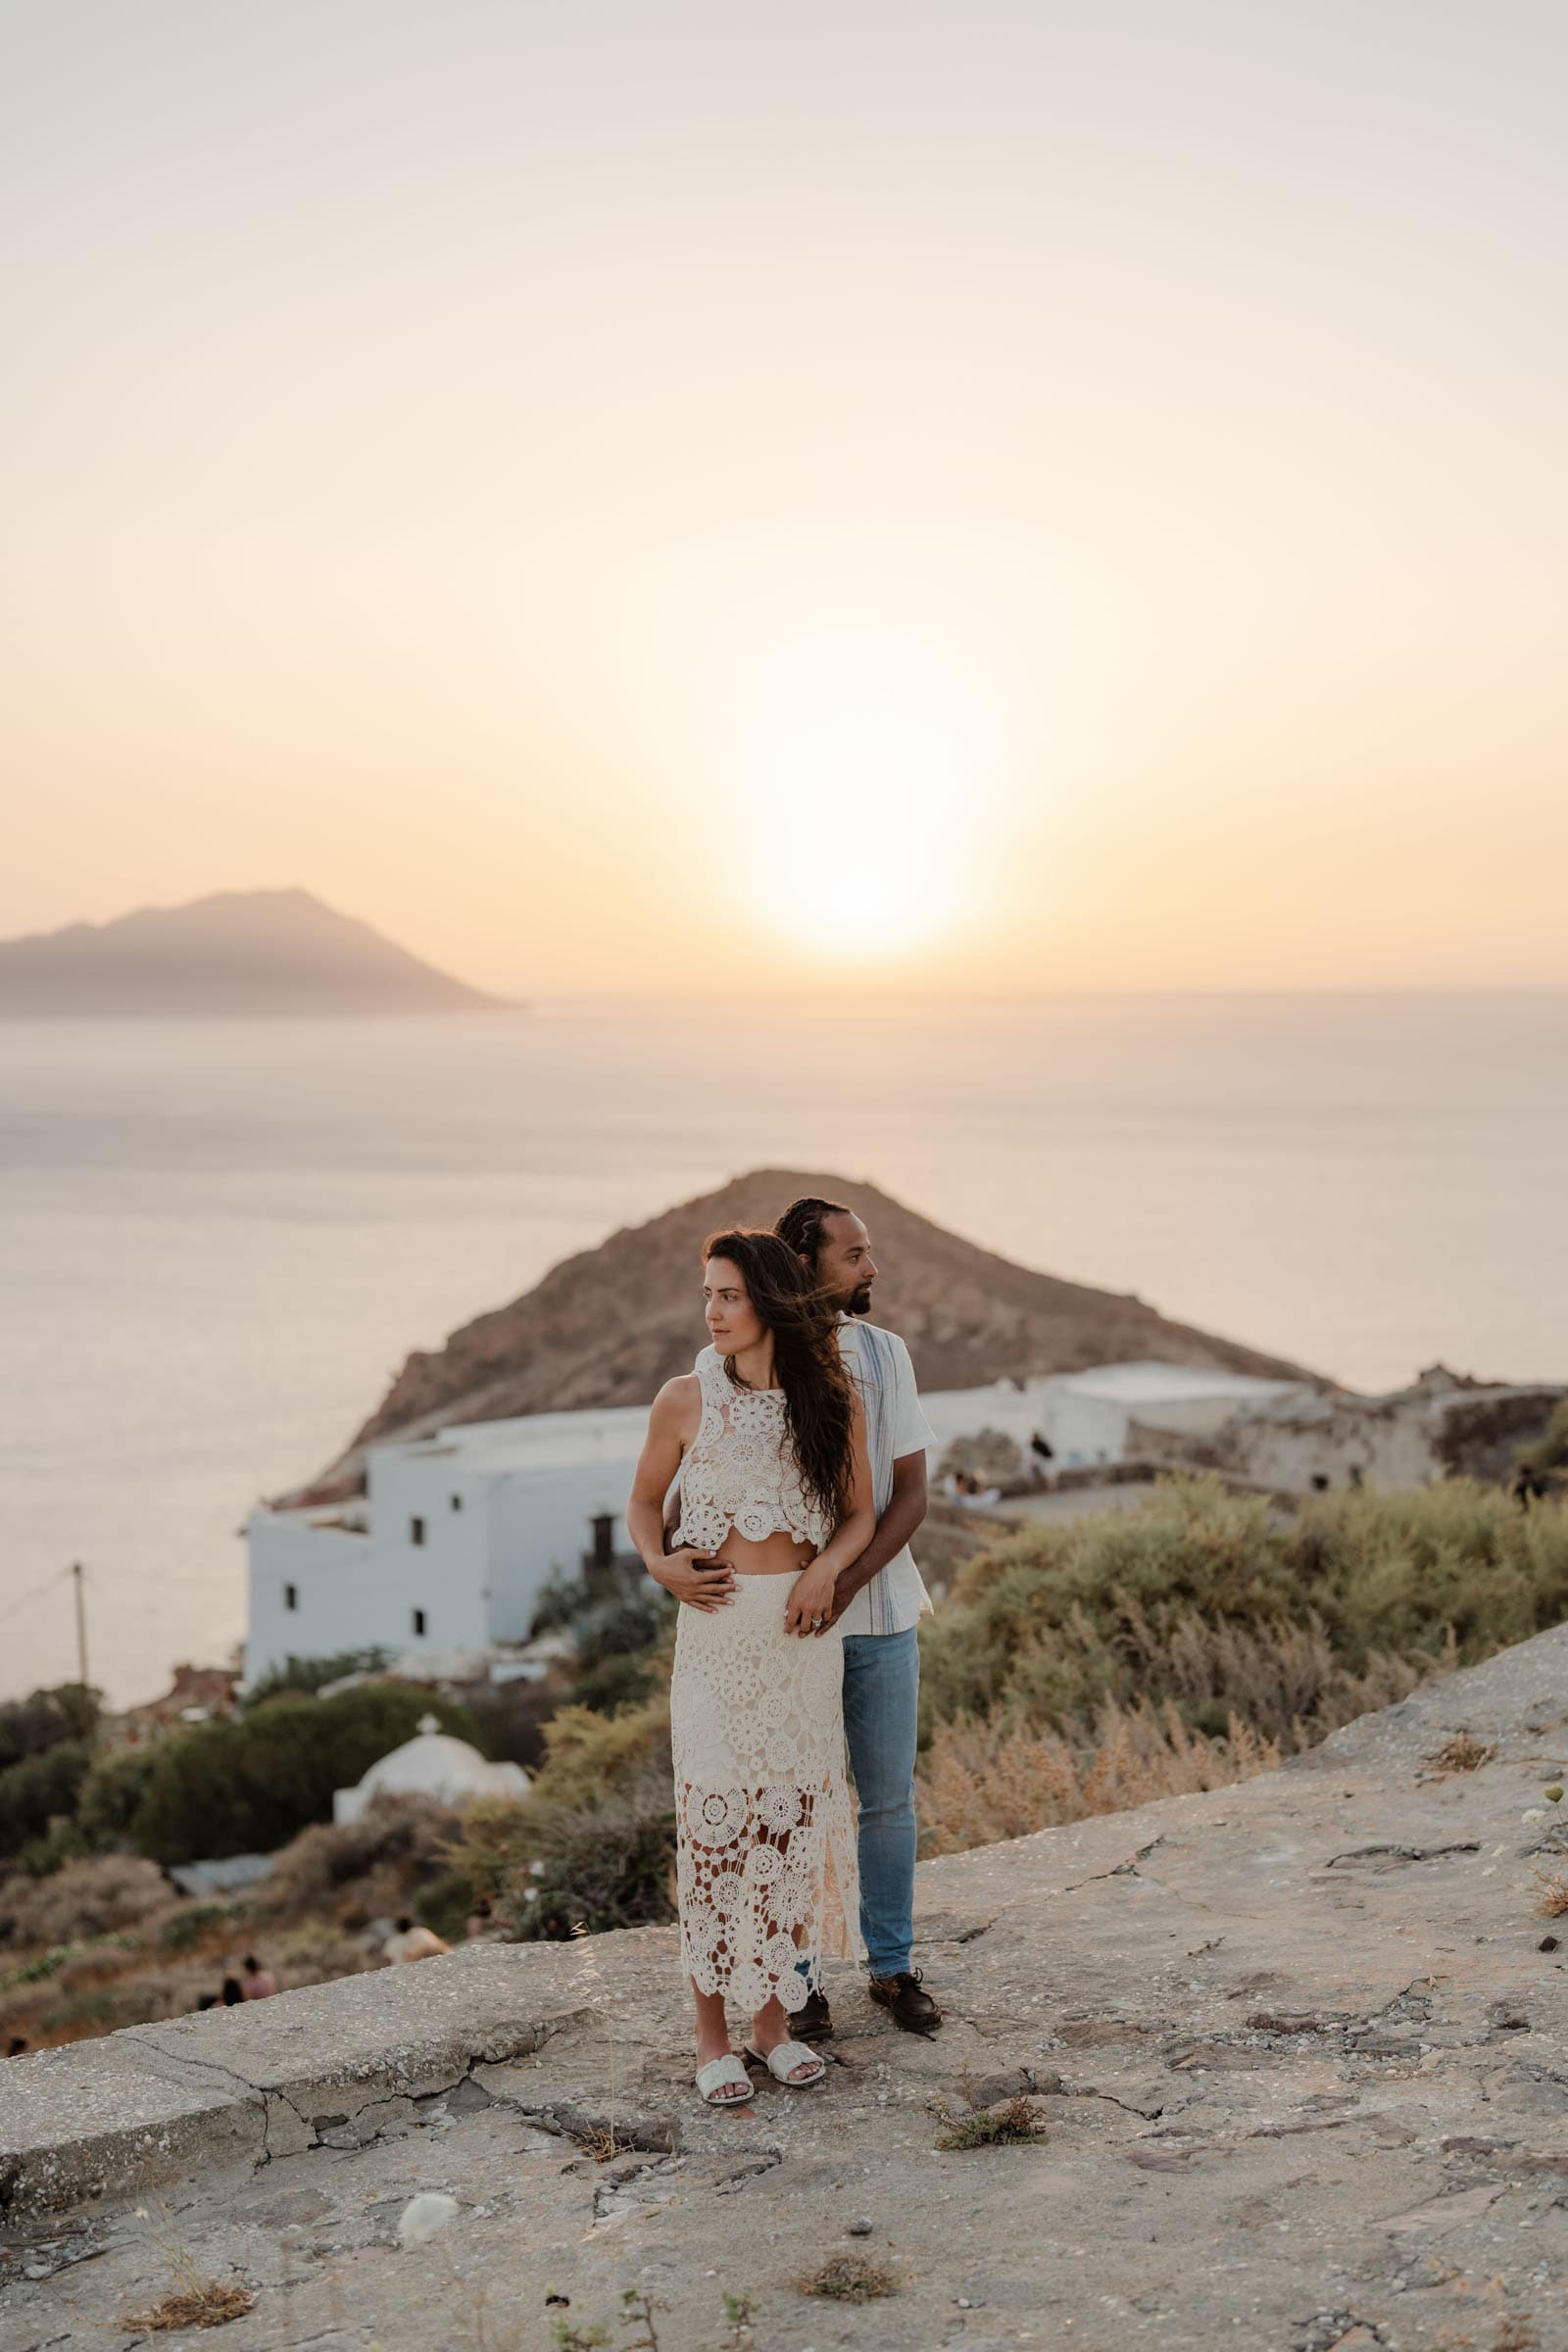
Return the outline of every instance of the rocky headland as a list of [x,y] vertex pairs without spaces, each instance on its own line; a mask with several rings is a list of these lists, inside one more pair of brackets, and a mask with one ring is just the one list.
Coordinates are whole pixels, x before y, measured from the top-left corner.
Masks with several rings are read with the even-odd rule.
[[[673,1931],[653,1928],[566,1946],[489,1946],[14,2060],[0,2074],[0,2170],[6,2212],[4,2352],[139,2340],[174,2291],[228,2298],[232,2352],[475,2347],[487,2352],[657,2342],[663,2352],[1039,2347],[1266,2352],[1549,2352],[1568,2341],[1568,1984],[1551,1906],[1568,1903],[1568,1857],[1546,1788],[1568,1768],[1568,1627],[1558,1627],[1354,1722],[1278,1771],[920,1866],[916,1953],[949,2017],[930,2042],[901,2035],[841,1970],[832,2069],[822,2089],[789,2093],[764,2081],[744,2112],[708,2113],[691,2093]],[[802,2291],[829,2264],[891,2290],[858,2305]]]
[[847,1201],[865,1217],[886,1270],[876,1292],[875,1317],[906,1337],[923,1388],[942,1391],[1140,1357],[1293,1380],[1318,1380],[1299,1366],[1167,1318],[1134,1296],[1111,1293],[1020,1266],[935,1224],[870,1184],[839,1174],[767,1168],[753,1171],[560,1263],[526,1294],[455,1331],[441,1349],[414,1351],[343,1454],[289,1502],[322,1502],[359,1491],[366,1447],[382,1440],[421,1436],[439,1427],[553,1410],[647,1403],[664,1380],[690,1368],[695,1346],[698,1254],[705,1236],[723,1224],[771,1224],[791,1199],[808,1194]]

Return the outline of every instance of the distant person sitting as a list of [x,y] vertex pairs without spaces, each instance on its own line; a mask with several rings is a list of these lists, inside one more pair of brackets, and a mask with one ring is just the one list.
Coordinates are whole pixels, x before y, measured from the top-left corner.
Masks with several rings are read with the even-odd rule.
[[27,2053],[28,2043],[25,2036],[11,2036],[7,2053],[8,2058]]
[[254,1955],[246,1957],[243,1963],[242,1988],[244,1999],[251,2000],[265,1998],[276,1994],[278,1987],[275,1978],[271,1972],[262,1967]]
[[989,1508],[1001,1499],[1001,1489],[997,1486],[982,1488],[978,1476],[967,1470],[960,1470],[952,1476],[948,1484],[952,1499],[961,1503],[967,1502],[981,1508]]
[[239,1980],[231,1975],[223,1977],[221,1987],[221,2001],[224,2006],[232,2006],[241,2003],[245,1996]]
[[501,1930],[488,1897],[481,1896],[476,1899],[473,1909],[465,1924],[466,1939],[499,1939]]
[[417,1925],[410,1915],[405,1914],[396,1919],[396,1933],[383,1944],[383,1960],[393,1964],[416,1961],[449,1952],[452,1946],[422,1925]]

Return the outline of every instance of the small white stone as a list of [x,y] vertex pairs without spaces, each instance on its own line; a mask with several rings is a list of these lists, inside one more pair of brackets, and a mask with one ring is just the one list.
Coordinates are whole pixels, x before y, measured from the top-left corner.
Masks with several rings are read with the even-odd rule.
[[397,2234],[401,2245],[406,2249],[423,2243],[458,2216],[460,2208],[457,2200],[444,2192],[417,2193],[405,2207],[397,2225]]

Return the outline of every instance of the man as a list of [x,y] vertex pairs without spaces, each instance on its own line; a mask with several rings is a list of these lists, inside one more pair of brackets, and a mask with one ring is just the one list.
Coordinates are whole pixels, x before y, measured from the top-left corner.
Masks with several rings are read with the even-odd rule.
[[[793,1202],[774,1227],[841,1308],[840,1342],[864,1402],[877,1526],[868,1547],[838,1579],[832,1624],[843,1628],[845,1725],[858,1796],[861,1929],[867,1951],[870,1993],[903,2030],[930,2034],[942,2025],[942,2012],[911,1967],[913,1884],[916,1843],[913,1778],[917,1737],[918,1617],[932,1605],[907,1545],[926,1514],[926,1445],[936,1442],[920,1407],[912,1366],[903,1339],[866,1321],[878,1273],[864,1222],[845,1205],[806,1197]],[[800,2035],[822,2038],[833,2031],[826,1996],[815,1992],[790,2022]]]
[[263,1968],[255,1955],[247,1955],[244,1960],[241,1981],[242,1994],[247,2001],[274,1996],[278,1989],[275,1977],[270,1970]]

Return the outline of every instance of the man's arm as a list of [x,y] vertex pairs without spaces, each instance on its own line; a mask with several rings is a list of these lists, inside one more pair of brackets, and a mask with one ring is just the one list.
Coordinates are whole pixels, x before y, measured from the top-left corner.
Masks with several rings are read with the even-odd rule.
[[926,1455],[924,1449],[895,1458],[893,1466],[893,1489],[887,1509],[883,1513],[865,1549],[837,1577],[834,1595],[833,1622],[837,1622],[855,1596],[904,1548],[922,1523],[927,1511],[927,1480]]

